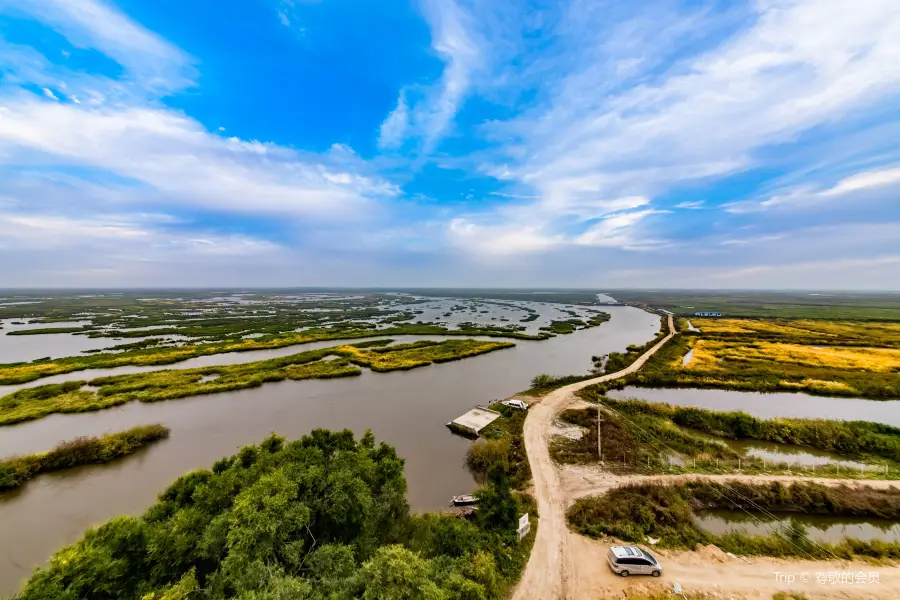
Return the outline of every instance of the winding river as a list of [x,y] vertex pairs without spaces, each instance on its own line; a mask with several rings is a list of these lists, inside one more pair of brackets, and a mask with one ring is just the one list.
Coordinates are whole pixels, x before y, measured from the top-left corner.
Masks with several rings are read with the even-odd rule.
[[[444,424],[475,405],[508,396],[527,388],[532,377],[540,372],[561,375],[585,372],[591,367],[591,358],[651,340],[658,331],[659,317],[631,307],[601,307],[613,317],[601,326],[539,342],[517,341],[516,347],[461,361],[384,374],[365,372],[362,376],[335,380],[283,381],[258,388],[151,404],[135,402],[100,412],[50,416],[37,421],[0,428],[0,456],[47,450],[63,439],[122,430],[140,424],[161,423],[171,428],[171,437],[125,459],[103,466],[91,466],[39,477],[16,492],[0,495],[0,595],[14,592],[21,580],[63,545],[79,539],[85,528],[120,514],[139,514],[154,502],[156,495],[177,477],[193,469],[208,467],[216,460],[274,432],[294,440],[316,427],[353,429],[358,435],[370,428],[378,439],[391,443],[406,460],[409,505],[416,511],[446,508],[451,495],[470,492],[475,484],[463,464],[470,441],[450,434]],[[202,357],[203,364],[226,364],[287,354],[319,346],[311,343],[291,349]],[[84,379],[97,375],[84,372],[66,375],[70,379]]]

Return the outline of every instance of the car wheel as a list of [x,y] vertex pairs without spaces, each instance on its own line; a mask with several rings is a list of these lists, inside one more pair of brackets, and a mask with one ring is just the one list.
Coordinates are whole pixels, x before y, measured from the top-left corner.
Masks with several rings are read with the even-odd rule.
[[661,574],[662,573],[658,570],[655,570],[650,574],[654,577],[659,577]]
[[629,571],[625,570],[624,570],[620,572],[620,575],[623,577],[628,577],[629,575]]

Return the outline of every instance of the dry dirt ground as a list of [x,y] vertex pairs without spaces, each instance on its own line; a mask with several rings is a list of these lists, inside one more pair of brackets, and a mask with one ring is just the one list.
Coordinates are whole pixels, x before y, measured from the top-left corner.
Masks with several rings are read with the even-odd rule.
[[[598,598],[625,598],[629,592],[639,592],[651,589],[671,589],[677,581],[688,596],[701,591],[710,599],[770,600],[776,592],[803,592],[811,600],[828,598],[893,600],[900,599],[900,568],[895,563],[879,564],[862,561],[809,561],[732,557],[711,546],[697,551],[658,551],[665,572],[659,579],[618,577],[608,569],[605,557],[609,544],[578,535],[567,529],[565,511],[577,497],[604,492],[619,485],[655,477],[615,476],[596,467],[568,467],[561,470],[550,458],[548,446],[557,413],[578,400],[573,393],[589,385],[618,378],[640,369],[646,360],[675,334],[671,316],[668,336],[632,365],[623,371],[570,385],[551,392],[530,408],[524,427],[526,449],[533,476],[533,491],[541,518],[531,556],[521,579],[512,596],[513,600],[592,600]],[[828,578],[830,573],[853,573],[852,583],[821,583],[820,578]],[[726,479],[791,480],[789,476],[758,477],[726,475]],[[866,481],[865,485],[890,486],[897,482]],[[877,573],[878,583],[868,583],[869,573]],[[849,483],[845,480],[817,480],[826,483]],[[866,583],[857,583],[857,574],[865,574]]]

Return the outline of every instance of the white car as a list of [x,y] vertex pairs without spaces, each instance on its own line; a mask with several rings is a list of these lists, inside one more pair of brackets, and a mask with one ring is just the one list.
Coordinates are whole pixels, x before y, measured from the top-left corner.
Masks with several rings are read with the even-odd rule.
[[513,408],[521,410],[528,410],[529,407],[528,404],[520,400],[507,400],[502,402],[503,405]]
[[612,546],[608,553],[608,561],[609,565],[613,571],[623,577],[627,577],[632,574],[637,575],[641,574],[655,577],[659,577],[662,572],[662,568],[655,557],[646,551],[634,546]]

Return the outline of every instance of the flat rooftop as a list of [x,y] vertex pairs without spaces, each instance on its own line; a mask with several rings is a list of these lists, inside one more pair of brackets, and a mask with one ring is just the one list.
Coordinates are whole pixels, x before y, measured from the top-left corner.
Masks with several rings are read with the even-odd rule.
[[501,413],[482,407],[476,407],[463,415],[453,420],[451,423],[456,426],[472,432],[477,435],[479,432],[501,416]]

